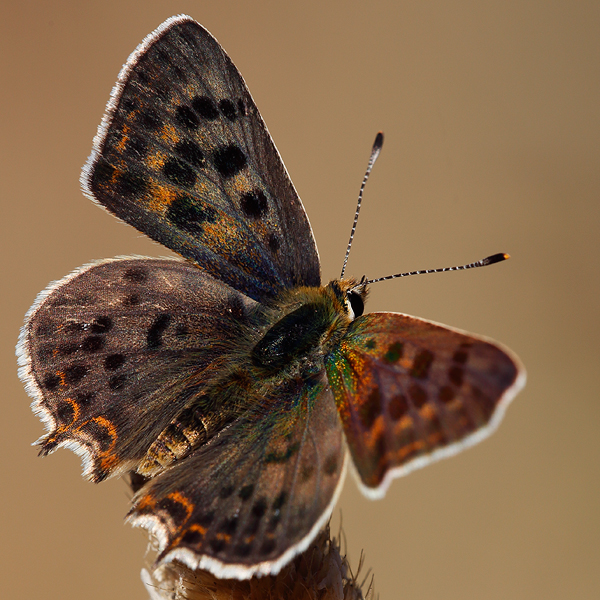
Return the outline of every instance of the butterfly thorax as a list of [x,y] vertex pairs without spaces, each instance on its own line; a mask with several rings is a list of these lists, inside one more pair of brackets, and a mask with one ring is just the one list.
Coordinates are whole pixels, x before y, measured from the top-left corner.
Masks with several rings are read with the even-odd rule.
[[299,287],[286,292],[269,305],[259,305],[254,314],[248,316],[248,324],[237,340],[238,347],[216,377],[209,381],[197,398],[171,422],[149,449],[138,470],[144,477],[154,476],[165,468],[188,455],[193,449],[205,443],[225,427],[246,412],[267,406],[270,398],[280,397],[283,382],[301,379],[308,382],[323,373],[325,356],[339,343],[353,319],[361,314],[367,292],[366,287],[361,287],[359,292],[348,292],[357,288],[356,280],[335,280],[322,287]]
[[266,310],[265,324],[262,328],[259,339],[252,346],[248,354],[249,362],[246,368],[261,380],[281,377],[282,374],[295,376],[302,375],[302,365],[313,365],[322,370],[322,357],[328,353],[330,348],[339,341],[355,315],[347,297],[347,291],[357,284],[354,280],[346,280],[342,281],[334,280],[326,286],[317,288],[297,288],[287,293],[271,308]]

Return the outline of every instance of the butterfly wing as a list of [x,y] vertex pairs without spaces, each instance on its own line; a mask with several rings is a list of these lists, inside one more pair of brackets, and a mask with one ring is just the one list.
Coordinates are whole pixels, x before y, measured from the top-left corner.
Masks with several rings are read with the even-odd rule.
[[234,345],[240,328],[255,302],[182,260],[125,258],[102,261],[83,267],[42,292],[26,317],[18,347],[20,376],[34,401],[33,408],[43,418],[49,432],[38,442],[44,455],[62,446],[69,447],[83,456],[85,474],[95,481],[136,466],[150,445],[175,416],[187,405],[219,363],[220,357]]
[[114,214],[152,238],[201,266],[209,273],[257,300],[273,297],[282,289],[300,285],[318,286],[320,282],[319,260],[311,228],[301,202],[241,75],[216,40],[201,26],[189,17],[179,16],[167,20],[136,49],[122,69],[94,143],[93,151],[82,173],[83,192]]
[[373,313],[356,318],[338,348],[326,358],[327,373],[343,424],[345,435],[363,492],[370,497],[383,497],[391,479],[400,476],[440,458],[452,455],[486,437],[497,427],[507,405],[524,384],[525,374],[516,357],[493,342],[424,320],[396,313]]
[[238,420],[182,461],[149,482],[135,497],[129,521],[153,531],[159,542],[159,561],[181,560],[191,568],[208,569],[219,577],[248,578],[255,574],[275,574],[294,556],[307,547],[329,516],[341,487],[345,470],[346,454],[341,425],[324,373],[319,378],[308,382],[302,379],[287,381],[275,393],[261,400],[262,405]]

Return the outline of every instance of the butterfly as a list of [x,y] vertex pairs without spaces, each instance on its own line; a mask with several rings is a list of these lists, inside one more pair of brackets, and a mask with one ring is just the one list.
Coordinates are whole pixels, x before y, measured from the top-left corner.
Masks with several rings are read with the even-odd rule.
[[370,281],[341,278],[322,285],[317,247],[304,208],[240,73],[212,35],[187,15],[169,18],[142,42],[123,66],[81,177],[84,194],[114,215],[180,255],[181,259],[122,257],[88,263],[42,291],[27,314],[18,345],[20,375],[48,432],[38,442],[43,456],[65,446],[82,457],[85,476],[95,482],[131,472],[136,491],[127,520],[150,531],[158,541],[158,564],[178,560],[193,568],[207,569],[219,577],[245,578],[276,573],[311,542],[331,515],[349,463],[364,494],[381,498],[393,478],[475,444],[496,428],[508,403],[525,383],[524,371],[517,357],[494,342],[431,322],[398,313],[363,313]]

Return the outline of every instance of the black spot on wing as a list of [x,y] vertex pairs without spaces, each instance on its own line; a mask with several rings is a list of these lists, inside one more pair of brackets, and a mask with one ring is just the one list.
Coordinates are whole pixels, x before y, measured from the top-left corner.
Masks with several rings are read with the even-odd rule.
[[63,423],[69,423],[74,421],[75,415],[75,411],[74,407],[71,403],[65,402],[60,402],[57,407],[56,412],[59,421]]
[[252,549],[252,545],[249,543],[241,543],[232,550],[234,554],[243,558],[248,557],[250,554]]
[[286,492],[282,491],[276,498],[273,503],[272,507],[274,511],[279,511],[287,501],[288,497]]
[[397,421],[408,412],[409,408],[408,402],[405,396],[400,394],[393,397],[390,401],[388,407],[388,411],[392,420]]
[[243,211],[246,216],[255,219],[262,218],[267,213],[268,207],[267,199],[264,193],[261,190],[257,189],[242,194],[240,204]]
[[225,499],[231,496],[234,490],[234,486],[228,485],[220,489],[219,495],[221,499]]
[[204,96],[196,96],[192,101],[192,107],[197,114],[201,117],[208,120],[214,120],[219,116],[219,112],[215,103],[212,99]]
[[130,97],[124,97],[121,103],[120,108],[122,110],[126,113],[129,113],[137,109],[139,106],[137,99]]
[[464,370],[460,367],[456,366],[452,366],[448,372],[448,376],[450,380],[455,386],[459,387],[463,384]]
[[80,392],[76,394],[76,399],[79,404],[83,406],[87,406],[94,399],[96,395],[95,392]]
[[93,353],[98,351],[104,347],[105,342],[104,338],[100,335],[93,335],[85,338],[81,345],[81,349],[85,352]]
[[398,361],[402,357],[403,353],[403,344],[400,342],[393,342],[388,348],[387,352],[383,355],[383,360],[388,363],[394,363]]
[[262,497],[256,501],[251,510],[252,516],[260,520],[264,515],[266,511],[267,507],[266,501]]
[[411,372],[411,376],[420,379],[426,379],[429,374],[429,370],[434,359],[433,353],[428,350],[422,350],[415,356],[412,367]]
[[65,371],[65,380],[67,384],[75,385],[79,383],[88,372],[90,370],[84,365],[76,365],[69,366]]
[[60,383],[60,377],[53,373],[46,373],[43,379],[43,385],[47,390],[52,391],[58,387]]
[[113,177],[116,171],[115,167],[108,162],[105,158],[99,157],[95,165],[92,177],[92,183],[101,187],[105,186],[111,183]]
[[227,99],[222,99],[219,103],[219,109],[224,116],[231,121],[235,121],[237,117],[235,105],[231,100]]
[[244,501],[248,500],[252,495],[254,490],[254,486],[251,484],[249,484],[242,487],[239,492],[239,497]]
[[127,375],[123,374],[113,376],[109,379],[108,384],[110,390],[114,391],[122,389],[125,385],[127,381]]
[[219,174],[224,178],[231,178],[242,170],[247,164],[247,158],[241,149],[237,145],[232,144],[219,148],[213,153],[213,163]]
[[125,171],[115,173],[115,180],[114,184],[116,193],[121,196],[138,198],[146,193],[149,185],[148,181],[144,175],[131,171]]
[[189,188],[193,186],[196,182],[196,175],[193,169],[187,164],[176,158],[172,158],[165,162],[162,169],[164,175],[167,180],[176,185]]
[[106,316],[101,316],[94,320],[92,324],[91,329],[92,333],[100,334],[107,333],[111,329],[113,324],[112,319]]
[[359,407],[359,414],[362,422],[367,429],[371,429],[377,416],[381,413],[382,405],[380,393],[378,387],[374,387]]
[[276,548],[276,544],[274,540],[269,538],[263,542],[263,543],[258,553],[265,556],[273,553]]
[[155,110],[150,108],[146,108],[138,113],[137,119],[139,124],[141,125],[143,129],[156,130],[162,125],[162,121]]
[[221,552],[226,548],[227,544],[224,538],[214,538],[210,540],[209,544],[212,549],[215,553],[219,553]]
[[138,160],[142,159],[146,156],[148,148],[146,140],[134,135],[127,140],[125,148],[124,154],[129,157]]
[[174,148],[176,154],[181,158],[190,164],[197,167],[202,167],[205,162],[204,155],[199,146],[194,142],[190,140],[182,140]]
[[268,245],[271,252],[275,253],[279,250],[281,245],[280,238],[275,233],[271,233],[268,238]]
[[212,223],[216,221],[217,213],[213,208],[201,204],[191,196],[186,194],[180,194],[171,204],[166,212],[166,216],[168,220],[180,229],[196,234],[201,231],[202,225],[206,222]]
[[200,121],[198,115],[189,107],[184,105],[178,107],[176,111],[175,117],[177,122],[183,127],[189,130],[193,130],[198,128]]
[[234,534],[237,528],[238,522],[238,517],[235,516],[224,519],[219,526],[219,531],[225,534],[230,536]]
[[137,294],[133,293],[128,295],[124,298],[122,302],[123,306],[130,307],[138,305],[141,301],[139,294]]
[[439,391],[439,400],[445,404],[450,402],[454,399],[456,394],[452,387],[448,386],[442,386]]
[[167,313],[161,314],[154,320],[147,333],[147,345],[149,349],[156,349],[162,345],[162,335],[169,325],[171,321],[171,315]]
[[106,370],[115,370],[119,368],[124,364],[125,360],[125,356],[120,353],[117,353],[109,355],[105,358],[104,365]]
[[419,409],[427,402],[427,393],[422,387],[417,384],[412,383],[408,390],[409,395],[415,407]]
[[133,283],[142,283],[146,281],[148,276],[147,269],[143,267],[130,267],[125,271],[123,275],[123,279]]

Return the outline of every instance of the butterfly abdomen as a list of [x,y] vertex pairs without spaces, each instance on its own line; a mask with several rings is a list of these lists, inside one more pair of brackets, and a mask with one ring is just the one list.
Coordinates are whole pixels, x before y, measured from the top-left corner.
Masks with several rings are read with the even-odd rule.
[[203,444],[213,435],[226,424],[231,417],[228,411],[212,412],[202,412],[198,401],[182,411],[163,431],[148,450],[142,462],[136,471],[145,477],[153,477],[159,473],[168,466],[189,455],[194,448]]

